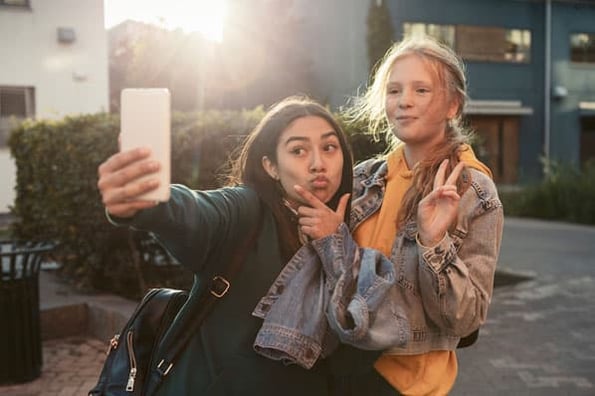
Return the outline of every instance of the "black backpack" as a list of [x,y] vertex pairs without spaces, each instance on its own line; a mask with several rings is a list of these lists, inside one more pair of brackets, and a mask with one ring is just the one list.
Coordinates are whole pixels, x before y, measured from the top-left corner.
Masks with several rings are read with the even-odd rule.
[[225,296],[231,285],[229,280],[237,273],[249,251],[254,246],[262,224],[262,212],[258,224],[237,251],[236,249],[228,266],[220,265],[218,269],[225,272],[221,275],[213,275],[209,282],[203,282],[195,276],[194,282],[190,291],[161,288],[152,289],[147,292],[122,330],[111,339],[108,348],[108,354],[96,385],[87,395],[92,396],[149,396],[154,394],[164,378],[169,372],[183,348],[195,334],[217,300]]

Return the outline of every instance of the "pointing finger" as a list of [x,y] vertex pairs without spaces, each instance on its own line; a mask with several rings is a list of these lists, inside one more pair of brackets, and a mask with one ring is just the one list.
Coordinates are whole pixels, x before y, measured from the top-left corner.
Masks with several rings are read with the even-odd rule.
[[346,210],[350,195],[348,192],[341,197],[337,207],[337,210],[334,212],[341,216],[341,218],[344,218]]
[[323,209],[321,208],[326,208],[328,207],[313,194],[309,191],[299,185],[294,185],[295,190],[311,207],[316,208]]

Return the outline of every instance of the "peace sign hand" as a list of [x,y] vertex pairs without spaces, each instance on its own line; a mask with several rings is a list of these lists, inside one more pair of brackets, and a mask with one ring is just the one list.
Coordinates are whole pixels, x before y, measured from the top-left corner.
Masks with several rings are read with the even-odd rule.
[[449,160],[445,159],[439,167],[434,179],[434,184],[432,192],[422,199],[418,205],[417,219],[419,240],[423,246],[434,246],[440,242],[457,216],[460,197],[458,193],[456,183],[465,165],[460,161],[445,181],[446,168]]
[[303,205],[298,208],[299,224],[301,231],[311,239],[317,239],[325,237],[336,232],[339,226],[344,220],[345,213],[350,194],[345,194],[341,197],[336,211],[334,211],[309,191],[299,185],[295,185],[294,189],[310,206]]

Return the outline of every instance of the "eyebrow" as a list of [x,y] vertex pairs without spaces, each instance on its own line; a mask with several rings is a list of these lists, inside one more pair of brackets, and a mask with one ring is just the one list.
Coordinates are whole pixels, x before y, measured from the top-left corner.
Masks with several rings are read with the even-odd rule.
[[[285,146],[286,145],[294,141],[301,141],[306,142],[310,140],[309,138],[301,136],[291,136],[293,137],[289,137],[285,142]],[[328,132],[323,134],[321,138],[323,139],[321,140],[327,139],[333,136],[337,137],[338,139],[338,135],[336,131],[330,131]]]
[[[407,82],[415,85],[416,84],[431,84],[431,81],[423,80],[414,80],[414,81]],[[393,81],[389,80],[387,83],[387,86],[396,85],[403,85],[403,83],[399,81]]]

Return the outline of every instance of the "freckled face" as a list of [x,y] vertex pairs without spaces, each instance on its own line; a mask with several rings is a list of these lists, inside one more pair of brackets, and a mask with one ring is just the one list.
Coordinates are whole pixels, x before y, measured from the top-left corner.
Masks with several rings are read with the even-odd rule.
[[276,165],[266,157],[263,158],[263,165],[270,176],[280,181],[289,202],[293,204],[305,204],[300,196],[294,191],[294,185],[300,185],[309,191],[324,203],[330,201],[337,191],[341,183],[343,163],[343,154],[337,133],[325,119],[317,116],[306,116],[295,120],[281,133],[276,149],[277,161]]
[[458,105],[456,101],[449,98],[444,85],[440,83],[435,72],[431,68],[428,63],[418,56],[411,54],[399,59],[394,62],[387,85],[386,106],[386,111],[388,118],[392,125],[395,136],[406,144],[420,146],[429,148],[443,140],[445,136],[447,121],[456,115]]

